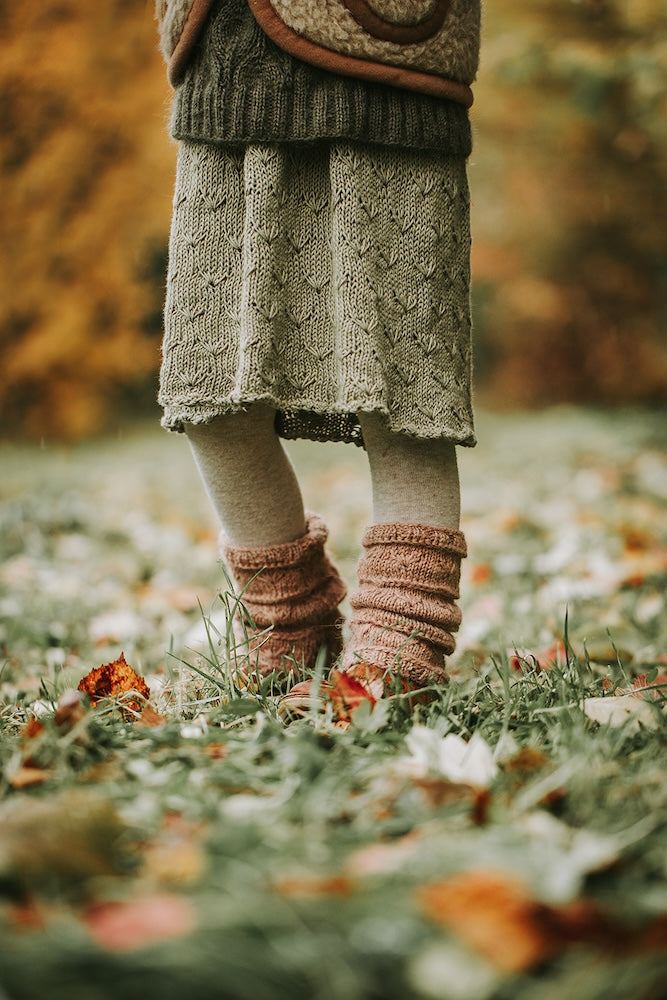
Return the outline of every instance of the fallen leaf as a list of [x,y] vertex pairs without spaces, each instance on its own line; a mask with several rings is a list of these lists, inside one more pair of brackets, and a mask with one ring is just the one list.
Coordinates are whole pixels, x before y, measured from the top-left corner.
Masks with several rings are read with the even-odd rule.
[[16,927],[28,930],[35,930],[40,931],[45,929],[46,923],[44,912],[38,904],[33,900],[27,900],[8,907],[5,912],[10,923]]
[[521,650],[517,650],[510,658],[510,667],[517,672],[525,669],[531,669],[537,672],[551,669],[555,665],[565,664],[567,660],[567,652],[564,643],[559,640],[548,647],[537,652]]
[[91,936],[99,946],[108,951],[121,952],[132,952],[160,941],[187,936],[194,931],[196,926],[195,914],[191,906],[183,897],[167,894],[157,894],[126,902],[115,902],[101,903],[89,908],[84,917],[84,923]]
[[137,721],[137,725],[144,726],[150,728],[158,728],[166,723],[166,717],[161,714],[150,704],[146,704],[142,711],[140,716]]
[[440,807],[455,802],[470,800],[474,797],[474,789],[470,784],[452,781],[448,779],[425,776],[416,776],[413,784],[422,790],[429,804],[435,807]]
[[478,563],[471,566],[470,574],[471,582],[475,585],[482,585],[488,583],[491,579],[493,574],[491,566],[487,563]]
[[70,689],[63,693],[57,704],[54,719],[55,724],[66,732],[70,731],[74,726],[84,718],[87,713],[87,709],[85,704],[82,691]]
[[384,672],[373,666],[360,662],[355,664],[347,671],[331,670],[324,689],[327,699],[332,703],[336,715],[339,720],[350,721],[352,714],[362,703],[367,702],[373,707],[385,694]]
[[[363,663],[357,663],[348,671],[332,670],[327,678],[320,684],[316,706],[322,712],[327,704],[332,704],[336,723],[345,726],[350,723],[353,712],[365,703],[369,703],[372,708],[385,693],[384,674],[376,668]],[[311,679],[296,684],[279,700],[278,709],[282,717],[299,716],[303,717],[311,710],[313,698],[313,687]]]
[[9,775],[8,780],[11,787],[18,790],[44,783],[50,777],[50,773],[46,770],[36,767],[25,765],[21,765]]
[[475,871],[453,876],[420,888],[417,894],[419,902],[428,917],[446,927],[455,936],[507,973],[522,972],[542,962],[555,951],[555,945],[540,919],[543,907],[531,898],[523,884],[509,875],[494,871]]
[[530,747],[523,747],[505,762],[504,769],[510,772],[516,772],[523,774],[538,770],[545,766],[548,762],[548,758],[546,754],[538,748]]
[[399,766],[417,777],[432,774],[439,774],[453,782],[465,784],[476,787],[487,787],[499,773],[491,749],[482,737],[475,733],[468,743],[456,734],[450,733],[443,737],[434,730],[418,724],[413,726],[405,740],[410,756],[399,761]]
[[[613,692],[615,696],[627,696],[655,701],[667,698],[667,672],[658,673],[649,683],[647,674],[638,674],[630,687],[617,687]],[[611,690],[612,682],[606,677],[603,683],[604,690]]]
[[102,698],[116,698],[135,691],[141,699],[124,699],[123,706],[130,715],[141,712],[146,702],[150,697],[150,691],[144,680],[133,669],[126,661],[123,652],[120,657],[114,661],[93,669],[79,682],[78,689],[87,695],[93,708]]
[[42,735],[45,731],[45,725],[39,718],[32,718],[25,725],[22,732],[22,737],[24,742],[34,739]]
[[471,819],[474,824],[481,827],[487,823],[489,810],[492,799],[489,789],[476,789],[474,794],[473,807],[471,813]]
[[616,728],[627,724],[629,729],[634,730],[644,726],[651,729],[657,728],[658,720],[656,711],[648,702],[641,698],[637,698],[635,694],[617,696],[595,697],[584,699],[582,707],[585,715],[594,722]]
[[594,901],[581,898],[559,906],[551,906],[534,899],[524,884],[512,875],[496,870],[479,870],[462,873],[422,887],[417,892],[418,900],[428,918],[446,927],[450,933],[506,973],[517,974],[538,966],[573,946],[579,948],[584,945],[618,956],[664,950],[667,940],[667,920],[662,917],[642,927],[625,927],[611,920]]
[[[42,738],[46,732],[46,726],[39,718],[32,718],[25,725],[21,733],[21,744],[22,756],[20,769],[25,771],[36,770],[41,770],[40,755],[39,751],[43,744]],[[19,785],[15,785],[12,787],[26,787]],[[39,783],[29,781],[26,783]]]

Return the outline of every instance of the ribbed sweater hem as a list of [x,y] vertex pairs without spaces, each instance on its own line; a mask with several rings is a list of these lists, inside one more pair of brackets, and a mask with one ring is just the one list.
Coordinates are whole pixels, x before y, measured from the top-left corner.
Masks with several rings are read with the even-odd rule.
[[284,95],[259,81],[255,87],[231,94],[229,99],[222,99],[216,85],[183,87],[176,99],[171,131],[174,139],[219,144],[238,144],[252,142],[297,142],[341,139],[413,148],[437,149],[453,156],[469,157],[472,146],[471,129],[466,108],[451,102],[443,102],[426,120],[419,114],[411,95],[402,95],[402,101],[384,97],[380,86],[372,88],[372,93],[350,94],[347,100],[341,100],[341,94],[325,90],[294,95],[288,106]]
[[305,63],[286,54],[261,32],[247,6],[235,3],[217,4],[183,81],[176,92],[171,127],[174,139],[217,144],[245,144],[251,142],[297,142],[342,139],[409,148],[435,149],[456,156],[468,157],[472,149],[471,130],[467,109],[456,102],[336,74]]

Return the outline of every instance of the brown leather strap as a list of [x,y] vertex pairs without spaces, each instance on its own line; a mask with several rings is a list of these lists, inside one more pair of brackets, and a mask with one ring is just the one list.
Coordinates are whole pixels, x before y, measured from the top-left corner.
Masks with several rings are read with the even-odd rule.
[[181,82],[194,47],[204,26],[214,0],[194,0],[185,22],[180,38],[170,58],[168,68],[168,80],[174,88]]
[[451,100],[468,107],[473,104],[473,95],[470,87],[460,82],[446,79],[435,74],[377,62],[339,53],[303,37],[282,21],[269,0],[248,0],[249,5],[259,25],[274,42],[290,54],[320,68],[339,74],[368,80]]
[[436,34],[442,26],[450,7],[450,0],[436,0],[435,6],[432,12],[418,24],[397,24],[383,18],[372,9],[366,0],[342,0],[343,4],[358,24],[362,26],[367,33],[376,38],[400,44],[415,44],[426,40]]

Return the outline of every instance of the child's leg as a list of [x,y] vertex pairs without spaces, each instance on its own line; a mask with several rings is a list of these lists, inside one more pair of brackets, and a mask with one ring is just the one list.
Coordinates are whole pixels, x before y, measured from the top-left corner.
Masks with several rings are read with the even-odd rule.
[[459,480],[455,446],[447,440],[420,439],[389,431],[383,417],[375,413],[359,413],[358,417],[362,430],[370,467],[373,495],[373,518],[375,523],[414,523],[451,528],[459,528],[460,508]]
[[380,416],[359,414],[370,465],[373,489],[374,522],[363,538],[364,552],[358,566],[358,588],[352,596],[351,640],[344,658],[343,669],[351,669],[358,659],[377,668],[397,670],[406,681],[417,687],[446,679],[444,656],[454,652],[454,634],[460,625],[460,612],[455,603],[458,593],[461,558],[466,554],[465,540],[459,529],[459,483],[454,447],[447,442],[418,440],[389,431]]
[[[305,513],[296,475],[274,429],[274,409],[257,403],[244,412],[223,416],[205,425],[187,426],[187,432],[196,460],[223,529],[220,549],[238,588],[243,590],[242,602],[260,633],[272,626],[270,635],[256,640],[250,628],[251,667],[262,674],[293,669],[293,662],[311,668],[321,647],[326,645],[330,660],[339,654],[341,646],[341,624],[337,607],[345,593],[344,584],[324,551],[327,531],[319,517]],[[243,632],[239,627],[236,635],[241,641]]]
[[254,404],[245,410],[220,417],[206,424],[186,425],[186,432],[198,467],[227,539],[236,546],[261,546],[293,541],[305,533],[305,516],[301,494],[294,470],[274,428],[275,410],[266,404]]

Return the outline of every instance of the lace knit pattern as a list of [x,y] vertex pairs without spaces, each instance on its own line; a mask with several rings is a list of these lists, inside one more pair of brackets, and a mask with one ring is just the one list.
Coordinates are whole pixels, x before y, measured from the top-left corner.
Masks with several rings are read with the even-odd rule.
[[392,430],[428,438],[445,438],[464,445],[474,444],[470,386],[471,364],[469,293],[469,200],[464,159],[424,150],[395,150],[344,142],[304,144],[252,144],[241,148],[182,143],[179,154],[171,240],[160,391],[164,426],[175,431],[262,400],[278,409],[278,431],[285,437],[362,442],[356,411],[380,411]]

